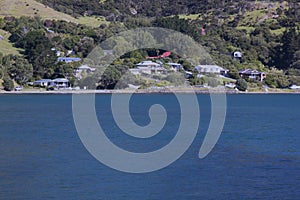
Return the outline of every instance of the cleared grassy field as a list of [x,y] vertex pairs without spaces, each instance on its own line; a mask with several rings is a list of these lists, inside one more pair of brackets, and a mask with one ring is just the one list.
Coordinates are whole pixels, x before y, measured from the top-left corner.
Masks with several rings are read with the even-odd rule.
[[44,19],[64,20],[67,21],[85,25],[95,27],[99,26],[104,23],[108,23],[104,18],[86,17],[82,17],[78,19],[75,18],[69,15],[59,12],[34,0],[0,0],[0,17],[9,16],[19,17],[23,16],[27,16],[31,17],[38,16]]
[[13,46],[8,40],[8,39],[10,35],[11,34],[0,29],[0,35],[4,37],[4,40],[0,40],[0,52],[4,54],[4,55],[11,54],[16,54],[18,55],[19,53],[17,48],[13,47]]

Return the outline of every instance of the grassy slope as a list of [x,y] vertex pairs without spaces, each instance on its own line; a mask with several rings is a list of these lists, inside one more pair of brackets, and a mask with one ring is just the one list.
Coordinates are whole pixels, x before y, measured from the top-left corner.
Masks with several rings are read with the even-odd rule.
[[[33,0],[0,0],[0,17],[9,16],[19,17],[23,16],[27,16],[31,17],[38,16],[44,19],[64,20],[93,27],[97,27],[104,23],[107,24],[108,22],[102,17],[81,17],[77,19],[69,15],[59,12],[58,12],[53,9]],[[0,41],[0,51],[4,54],[19,54],[16,48],[13,47],[11,43],[8,42],[9,33],[5,32],[0,29],[0,35],[4,36],[5,40]]]
[[78,19],[75,18],[69,15],[56,11],[55,10],[40,3],[34,0],[0,0],[0,16],[12,16],[16,17],[27,16],[31,17],[38,16],[44,19],[64,20],[80,24],[84,24],[90,26],[95,27],[107,22],[102,18],[86,17],[82,17]]
[[12,44],[8,41],[8,38],[10,35],[11,34],[0,29],[0,35],[4,37],[4,40],[0,40],[0,52],[4,54],[4,55],[11,54],[19,54],[18,49],[14,48]]

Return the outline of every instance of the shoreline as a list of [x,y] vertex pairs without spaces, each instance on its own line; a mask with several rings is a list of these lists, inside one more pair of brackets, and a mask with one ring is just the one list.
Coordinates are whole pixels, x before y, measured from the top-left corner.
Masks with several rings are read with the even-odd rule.
[[233,90],[212,89],[186,88],[182,89],[178,88],[177,88],[170,89],[147,89],[129,90],[123,89],[125,90],[58,90],[54,91],[38,90],[34,90],[12,91],[5,91],[1,90],[0,95],[5,95],[9,94],[16,95],[41,94],[55,94],[59,95],[60,94],[132,94],[130,93],[139,94],[169,94],[173,93],[184,94],[194,94],[192,93],[199,94],[266,94],[300,94],[300,90],[278,89],[276,89],[268,91],[249,91],[245,92]]

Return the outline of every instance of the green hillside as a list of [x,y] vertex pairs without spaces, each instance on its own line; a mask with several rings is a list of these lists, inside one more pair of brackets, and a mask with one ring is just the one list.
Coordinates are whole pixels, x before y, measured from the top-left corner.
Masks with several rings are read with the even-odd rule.
[[0,38],[0,52],[4,54],[4,55],[13,54],[19,54],[18,49],[14,47],[13,47],[12,43],[10,43],[8,39],[11,34],[5,31],[0,29],[0,36],[1,36],[5,38],[2,40]]
[[10,16],[19,17],[24,16],[33,17],[38,16],[42,18],[43,19],[47,19],[62,20],[90,26],[95,27],[96,27],[104,23],[106,23],[104,18],[98,17],[87,17],[81,16],[77,18],[75,18],[67,14],[60,12],[57,11],[50,7],[38,2],[34,0],[0,0],[0,16],[4,17],[5,16]]
[[[246,0],[241,2],[220,0],[203,0],[200,4],[198,0],[164,0],[154,1],[146,0],[142,1],[134,0],[108,0],[104,1],[94,0],[27,0],[0,0],[0,28],[0,32],[4,37],[0,44],[0,51],[6,54],[18,54],[17,48],[22,49],[21,56],[6,56],[2,61],[3,69],[4,74],[19,84],[24,84],[28,80],[33,80],[41,78],[54,78],[62,75],[76,81],[72,71],[82,63],[57,63],[57,55],[64,56],[78,57],[82,59],[86,58],[93,49],[108,38],[121,32],[139,27],[158,27],[172,29],[189,36],[205,48],[216,64],[229,70],[229,78],[237,80],[242,78],[238,72],[242,69],[251,69],[268,73],[267,77],[263,82],[248,80],[249,84],[259,87],[265,85],[276,88],[286,88],[293,84],[300,85],[300,2],[291,0],[287,1],[258,1]],[[105,77],[112,80],[97,80],[104,87],[113,87],[116,82],[115,77],[118,77],[130,68],[134,68],[137,63],[145,60],[149,56],[156,56],[157,52],[164,53],[164,49],[140,49],[122,56],[115,61],[113,66]],[[193,65],[176,54],[176,49],[170,49],[172,56],[162,59],[162,63],[174,62],[182,64],[184,70],[196,73]],[[193,75],[189,80],[191,84],[205,84],[208,80]],[[150,34],[148,39],[153,43],[158,43],[162,40]],[[165,79],[157,76],[154,80],[167,81],[176,80],[172,76]],[[86,82],[97,79],[97,77],[89,77]],[[136,85],[149,86],[146,81]],[[113,43],[105,47],[114,50]],[[208,60],[202,60],[201,63],[207,64]],[[233,56],[235,51],[240,57]],[[6,18],[11,15],[16,18]],[[134,82],[133,77],[128,78]]]

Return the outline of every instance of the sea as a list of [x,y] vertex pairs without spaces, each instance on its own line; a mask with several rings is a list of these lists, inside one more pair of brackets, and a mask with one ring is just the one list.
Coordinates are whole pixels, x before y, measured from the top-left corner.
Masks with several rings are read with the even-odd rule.
[[[205,158],[199,159],[199,150],[207,133],[211,119],[212,102],[209,94],[200,94],[196,96],[200,110],[200,121],[195,138],[185,153],[172,163],[161,169],[146,173],[129,173],[114,169],[95,158],[87,149],[79,137],[73,117],[72,102],[72,95],[4,94],[0,96],[0,199],[69,199],[74,200],[89,199],[101,199],[105,200],[118,199],[138,200],[147,199],[151,200],[212,199],[300,199],[300,95],[288,94],[235,94],[227,95],[225,123],[218,141],[210,153]],[[129,152],[144,153],[151,152],[165,147],[174,139],[181,123],[181,116],[180,103],[174,94],[136,94],[132,96],[128,107],[133,121],[140,126],[145,126],[150,123],[149,110],[153,104],[159,104],[165,109],[167,116],[165,125],[157,135],[149,138],[136,138],[124,133],[116,122],[112,113],[110,94],[96,94],[94,106],[99,124],[110,141],[115,145]],[[191,121],[199,119],[192,115],[187,117]],[[110,155],[111,150],[107,149],[104,154]],[[128,163],[133,166],[139,163]]]

